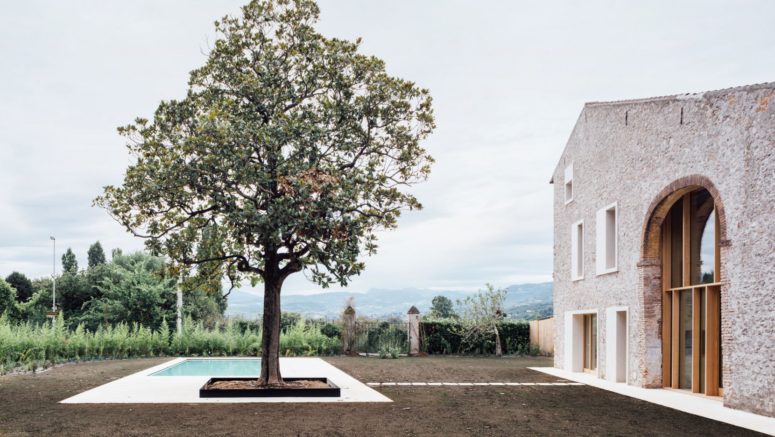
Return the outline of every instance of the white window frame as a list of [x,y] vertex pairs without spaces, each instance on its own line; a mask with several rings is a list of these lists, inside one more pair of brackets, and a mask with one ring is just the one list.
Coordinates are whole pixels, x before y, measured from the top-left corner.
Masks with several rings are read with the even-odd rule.
[[[574,281],[582,280],[584,277],[584,220],[580,220],[571,224],[571,280]],[[578,235],[579,237],[578,228],[581,227],[581,242],[578,241]]]
[[[603,275],[613,273],[618,271],[618,266],[619,220],[620,222],[619,214],[618,201],[599,209],[596,214],[596,275]],[[614,221],[612,230],[608,226],[608,214],[612,209],[614,213]],[[609,231],[612,231],[612,235],[613,239],[612,246],[613,254],[609,253]],[[613,266],[609,267],[607,262],[609,254],[613,257]]]
[[[574,197],[573,178],[573,165],[572,163],[566,167],[564,172],[563,189],[565,204],[566,205],[573,201]],[[570,183],[570,196],[568,196],[568,186]]]

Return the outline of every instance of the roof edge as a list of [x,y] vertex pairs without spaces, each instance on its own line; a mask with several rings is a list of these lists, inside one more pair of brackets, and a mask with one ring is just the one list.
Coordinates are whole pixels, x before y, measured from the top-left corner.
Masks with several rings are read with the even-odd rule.
[[643,98],[629,99],[610,101],[594,101],[585,103],[584,107],[591,107],[614,106],[628,104],[635,104],[664,101],[691,100],[699,100],[705,97],[716,97],[720,95],[728,94],[734,92],[740,92],[753,91],[761,89],[775,89],[775,82],[766,82],[762,83],[754,84],[701,92],[680,94]]

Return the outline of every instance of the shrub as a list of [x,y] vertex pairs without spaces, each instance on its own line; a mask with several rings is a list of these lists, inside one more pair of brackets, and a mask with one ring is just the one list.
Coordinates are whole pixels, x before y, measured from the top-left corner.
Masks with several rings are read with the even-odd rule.
[[[463,341],[463,325],[457,320],[427,320],[420,323],[420,331],[423,338],[423,347],[425,352],[431,354],[461,354],[468,353],[491,354],[495,352],[495,333],[487,332],[475,337],[470,337],[467,341]],[[529,343],[529,326],[528,322],[507,320],[498,323],[504,353],[522,355],[532,353]]]
[[379,357],[383,359],[388,358],[395,359],[399,357],[401,350],[399,347],[389,346],[385,346],[380,348],[378,353]]
[[321,333],[326,336],[330,338],[339,339],[341,338],[342,332],[341,328],[337,325],[329,322],[326,322],[321,328]]

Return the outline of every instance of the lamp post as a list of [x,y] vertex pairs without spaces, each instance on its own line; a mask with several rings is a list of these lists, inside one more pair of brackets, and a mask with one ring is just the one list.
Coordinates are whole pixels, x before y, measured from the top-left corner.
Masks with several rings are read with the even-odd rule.
[[52,311],[56,313],[56,280],[55,276],[56,272],[56,240],[54,236],[50,236],[50,238],[53,242],[52,266],[52,282],[53,286],[52,295]]

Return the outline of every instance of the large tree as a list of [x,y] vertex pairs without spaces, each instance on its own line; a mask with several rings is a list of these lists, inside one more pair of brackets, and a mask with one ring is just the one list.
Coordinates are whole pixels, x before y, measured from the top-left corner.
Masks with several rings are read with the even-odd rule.
[[360,255],[376,253],[376,230],[395,227],[402,210],[422,208],[420,202],[405,189],[428,176],[432,159],[420,143],[434,128],[430,94],[411,82],[388,75],[382,60],[358,53],[359,43],[324,37],[313,29],[320,12],[313,0],[256,0],[242,8],[242,17],[226,17],[215,24],[219,34],[204,66],[191,72],[187,94],[184,99],[161,102],[152,120],[139,119],[119,131],[130,139],[128,147],[135,160],[127,169],[122,186],[108,186],[96,200],[133,234],[144,237],[150,250],[170,257],[176,269],[190,277],[198,268],[227,275],[233,287],[244,280],[264,285],[261,381],[265,385],[283,383],[279,366],[280,302],[281,287],[289,275],[306,270],[310,279],[324,287],[334,283],[345,285],[365,268]]

